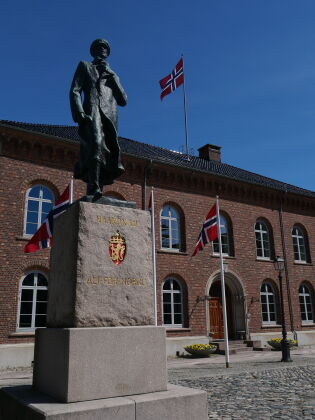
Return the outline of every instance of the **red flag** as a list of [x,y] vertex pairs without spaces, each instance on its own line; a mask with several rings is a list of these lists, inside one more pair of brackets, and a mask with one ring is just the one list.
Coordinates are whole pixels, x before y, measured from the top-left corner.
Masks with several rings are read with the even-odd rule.
[[184,82],[183,60],[182,57],[177,64],[174,70],[168,75],[159,81],[162,91],[160,96],[161,100],[167,95],[171,93]]
[[214,204],[207,215],[203,225],[200,233],[198,239],[194,252],[192,256],[195,256],[199,250],[203,250],[203,249],[208,242],[213,241],[218,237],[217,220],[218,220],[217,213],[217,209],[216,204]]
[[47,228],[46,220],[40,227],[32,237],[29,242],[25,245],[24,249],[24,253],[29,253],[34,252],[40,249],[49,248],[51,245],[51,241]]
[[47,248],[51,247],[52,241],[53,223],[54,219],[64,212],[69,207],[70,203],[70,189],[69,184],[62,195],[61,195],[43,223],[35,233],[30,240],[24,247],[24,253],[29,253],[34,252],[40,249]]

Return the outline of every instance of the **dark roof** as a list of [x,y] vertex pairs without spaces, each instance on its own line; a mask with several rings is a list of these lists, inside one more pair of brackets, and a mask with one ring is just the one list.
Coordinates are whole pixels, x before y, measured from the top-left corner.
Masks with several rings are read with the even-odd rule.
[[[119,142],[123,154],[129,155],[175,166],[202,172],[214,175],[244,182],[254,184],[273,189],[297,194],[315,198],[315,192],[298,187],[282,182],[251,172],[220,162],[212,160],[209,161],[192,155],[188,161],[186,155],[163,148],[120,137]],[[77,126],[66,126],[42,124],[37,124],[0,120],[0,125],[11,126],[24,130],[43,134],[76,142],[80,140]]]

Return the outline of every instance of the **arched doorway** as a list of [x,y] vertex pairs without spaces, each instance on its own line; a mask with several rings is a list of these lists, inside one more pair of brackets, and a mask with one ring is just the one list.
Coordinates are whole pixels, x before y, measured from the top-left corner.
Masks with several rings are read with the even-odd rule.
[[[245,297],[243,287],[238,278],[232,273],[225,273],[225,290],[227,315],[228,335],[230,340],[244,338],[246,337],[246,320],[245,316],[246,312],[245,303]],[[223,313],[222,306],[222,298],[220,273],[216,273],[209,282],[208,291],[208,331],[214,340],[224,338]]]

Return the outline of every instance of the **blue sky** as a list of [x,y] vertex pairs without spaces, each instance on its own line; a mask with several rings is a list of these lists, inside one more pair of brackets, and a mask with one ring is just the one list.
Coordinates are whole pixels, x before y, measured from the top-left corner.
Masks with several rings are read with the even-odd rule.
[[188,109],[189,144],[195,151],[207,142],[222,146],[222,160],[230,164],[315,191],[314,164],[315,146],[315,0],[198,0],[192,1],[114,0],[68,0],[49,2],[41,0],[4,0],[1,7],[1,18],[0,118],[34,123],[73,124],[69,109],[68,92],[74,71],[80,59],[89,60],[89,46],[92,40],[101,37],[109,40],[112,50],[109,60],[111,67],[117,72],[128,95],[128,106],[119,110],[119,135],[178,151],[185,143],[182,89],[178,89],[161,102],[158,81],[172,70],[182,53],[184,54]]

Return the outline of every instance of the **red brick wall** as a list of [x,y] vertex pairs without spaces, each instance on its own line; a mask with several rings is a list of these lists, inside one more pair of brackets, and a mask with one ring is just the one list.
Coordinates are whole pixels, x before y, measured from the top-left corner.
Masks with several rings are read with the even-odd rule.
[[[161,304],[161,291],[164,280],[169,276],[175,276],[184,286],[185,316],[185,329],[168,331],[170,336],[183,335],[203,335],[207,333],[206,316],[206,302],[202,299],[209,291],[207,287],[210,278],[219,268],[219,259],[212,255],[212,245],[208,246],[192,258],[195,243],[205,216],[215,200],[216,194],[220,194],[220,208],[232,222],[234,257],[227,258],[230,272],[234,273],[244,287],[248,309],[251,315],[249,328],[251,332],[280,331],[279,327],[262,328],[261,309],[259,300],[261,283],[267,279],[279,284],[272,262],[256,260],[256,253],[254,227],[257,218],[265,218],[272,228],[276,255],[283,255],[279,217],[280,195],[276,192],[230,180],[224,180],[208,175],[196,173],[123,156],[126,172],[123,177],[105,190],[105,194],[118,194],[125,199],[135,201],[137,208],[142,208],[149,200],[150,187],[155,186],[155,218],[156,234],[158,311],[159,323],[162,323]],[[23,342],[33,340],[29,334],[15,334],[20,279],[28,270],[39,269],[48,273],[49,261],[49,249],[26,255],[22,253],[26,243],[23,234],[25,195],[28,188],[35,183],[47,184],[57,195],[62,192],[70,179],[73,165],[77,151],[77,146],[62,144],[56,140],[35,137],[28,134],[14,133],[14,140],[5,132],[2,138],[5,144],[0,161],[1,174],[0,199],[0,343]],[[304,280],[315,289],[314,265],[315,257],[315,231],[314,212],[315,200],[289,195],[284,197],[283,218],[292,308],[293,327],[297,329],[314,328],[314,326],[301,326],[298,292],[299,285]],[[183,219],[182,252],[167,252],[160,249],[159,214],[165,203],[172,203],[179,209]],[[291,229],[295,223],[303,224],[308,234],[312,264],[294,264]],[[287,326],[290,330],[290,320],[286,279],[284,278],[284,296]],[[74,199],[84,195],[85,187],[80,181],[74,181]],[[40,165],[45,148],[46,140],[51,148],[50,158]],[[37,141],[43,145],[41,152],[35,147]],[[22,154],[20,147],[22,139],[25,144]]]
[[[196,301],[210,291],[206,289],[209,277],[219,268],[219,258],[212,256],[212,246],[208,245],[192,259],[191,255],[204,218],[215,200],[215,195],[211,197],[191,192],[179,192],[162,189],[156,189],[156,225],[158,228],[158,216],[163,204],[170,200],[178,205],[184,213],[186,223],[185,227],[186,231],[187,254],[180,255],[158,252],[158,277],[159,283],[158,292],[161,288],[161,283],[166,276],[173,274],[185,280],[189,291],[188,300],[189,326],[191,330],[190,334],[206,334],[205,309],[204,301]],[[256,255],[256,247],[254,229],[255,223],[258,218],[265,218],[272,227],[275,250],[275,255],[283,255],[280,229],[279,212],[276,206],[265,206],[233,200],[220,199],[220,210],[228,215],[232,221],[234,249],[234,257],[226,258],[230,269],[244,285],[244,292],[247,296],[248,309],[251,315],[249,326],[251,332],[281,331],[276,327],[262,328],[261,307],[259,300],[261,283],[266,280],[270,280],[278,286],[277,274],[271,261],[257,260]],[[294,259],[291,231],[294,224],[299,223],[305,227],[308,233],[312,262],[315,255],[315,228],[314,217],[306,214],[297,214],[285,211],[283,215],[285,240],[293,315],[293,329],[301,329],[301,320],[298,296],[298,289],[302,281],[306,281],[315,288],[314,268],[312,264],[295,264]],[[287,326],[289,331],[290,327],[288,300],[285,276],[283,274],[283,286]],[[159,249],[160,234],[157,228],[156,244]],[[309,326],[303,328],[315,328]]]

